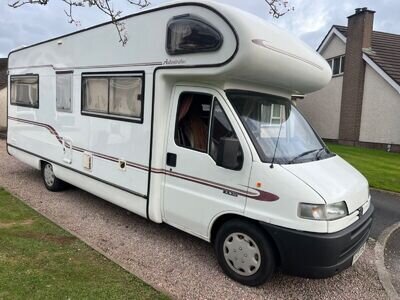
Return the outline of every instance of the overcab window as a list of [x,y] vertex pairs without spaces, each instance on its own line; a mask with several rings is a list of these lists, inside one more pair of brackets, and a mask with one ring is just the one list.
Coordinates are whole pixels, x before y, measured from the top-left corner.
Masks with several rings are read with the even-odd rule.
[[10,81],[11,86],[10,101],[12,105],[24,106],[26,107],[39,108],[39,75],[19,75],[17,76],[11,76]]
[[189,15],[177,16],[168,23],[167,38],[167,44],[166,46],[168,54],[173,55],[187,54],[192,53],[216,51],[222,46],[223,40],[222,36],[219,31],[201,19],[188,14]]
[[82,76],[82,114],[93,115],[105,117],[138,121],[142,121],[143,93],[143,77],[131,74],[125,75],[101,75],[92,74]]

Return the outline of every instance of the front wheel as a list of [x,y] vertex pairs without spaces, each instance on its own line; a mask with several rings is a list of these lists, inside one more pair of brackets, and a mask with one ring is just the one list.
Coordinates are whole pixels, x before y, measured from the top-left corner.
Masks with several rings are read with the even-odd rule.
[[215,241],[215,249],[220,266],[227,275],[234,280],[242,284],[250,286],[258,286],[264,283],[270,279],[275,271],[276,261],[274,251],[263,230],[254,224],[242,220],[234,219],[222,225],[217,234]]
[[66,189],[67,185],[64,181],[61,180],[56,177],[53,170],[53,166],[49,163],[44,162],[42,165],[42,175],[44,183],[46,187],[49,191],[58,192]]

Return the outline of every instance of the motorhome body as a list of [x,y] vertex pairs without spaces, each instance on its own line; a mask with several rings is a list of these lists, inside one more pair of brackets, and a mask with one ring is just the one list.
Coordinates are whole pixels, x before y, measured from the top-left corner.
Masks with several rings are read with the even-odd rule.
[[[367,182],[358,172],[328,150],[289,100],[292,94],[303,94],[320,89],[330,81],[331,71],[325,60],[296,38],[256,17],[229,6],[207,1],[170,3],[126,17],[123,21],[129,33],[129,43],[123,48],[119,43],[112,24],[108,23],[17,50],[9,54],[8,136],[7,147],[11,155],[42,171],[46,187],[54,191],[65,181],[155,222],[169,224],[215,244],[219,262],[229,276],[245,284],[256,285],[268,279],[278,263],[286,270],[299,275],[318,277],[332,275],[349,266],[368,236],[372,215]],[[250,250],[239,255],[235,252],[246,247]]]

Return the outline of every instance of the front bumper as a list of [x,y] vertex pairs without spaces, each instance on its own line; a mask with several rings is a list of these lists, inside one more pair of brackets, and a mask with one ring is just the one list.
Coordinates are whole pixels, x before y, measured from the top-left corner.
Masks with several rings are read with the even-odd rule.
[[280,256],[282,270],[286,273],[298,276],[313,278],[324,278],[332,276],[344,270],[352,265],[353,257],[368,239],[372,224],[374,207],[371,202],[371,205],[367,212],[356,222],[345,229],[335,233],[327,234],[303,232],[272,225],[265,223],[261,223],[262,227],[267,231],[274,241],[278,249]]

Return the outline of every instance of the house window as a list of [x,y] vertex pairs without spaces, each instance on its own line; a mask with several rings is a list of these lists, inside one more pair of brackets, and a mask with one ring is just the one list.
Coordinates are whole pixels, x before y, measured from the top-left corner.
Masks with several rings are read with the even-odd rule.
[[217,29],[206,23],[206,21],[188,14],[188,15],[179,16],[174,18],[168,23],[166,48],[169,55],[176,55],[202,52],[217,51],[222,45],[223,40],[222,36]]
[[67,73],[57,73],[56,76],[56,107],[57,111],[66,112],[72,112],[72,86],[73,74],[74,73],[71,72]]
[[341,73],[344,73],[345,67],[345,56],[341,56]]
[[101,75],[91,74],[82,76],[82,114],[87,115],[95,115],[101,117],[119,119],[123,120],[142,121],[143,95],[143,77],[131,74],[111,75]]
[[278,126],[281,124],[282,116],[282,110],[284,110],[283,106],[279,104],[272,104],[268,105],[262,105],[261,108],[261,119],[264,124],[264,125],[271,126]]
[[334,76],[336,75],[340,75],[344,73],[345,60],[345,56],[339,56],[327,60],[327,61],[331,68]]
[[16,76],[11,76],[10,80],[11,88],[10,101],[12,105],[24,106],[25,107],[39,108],[39,75],[20,75]]

